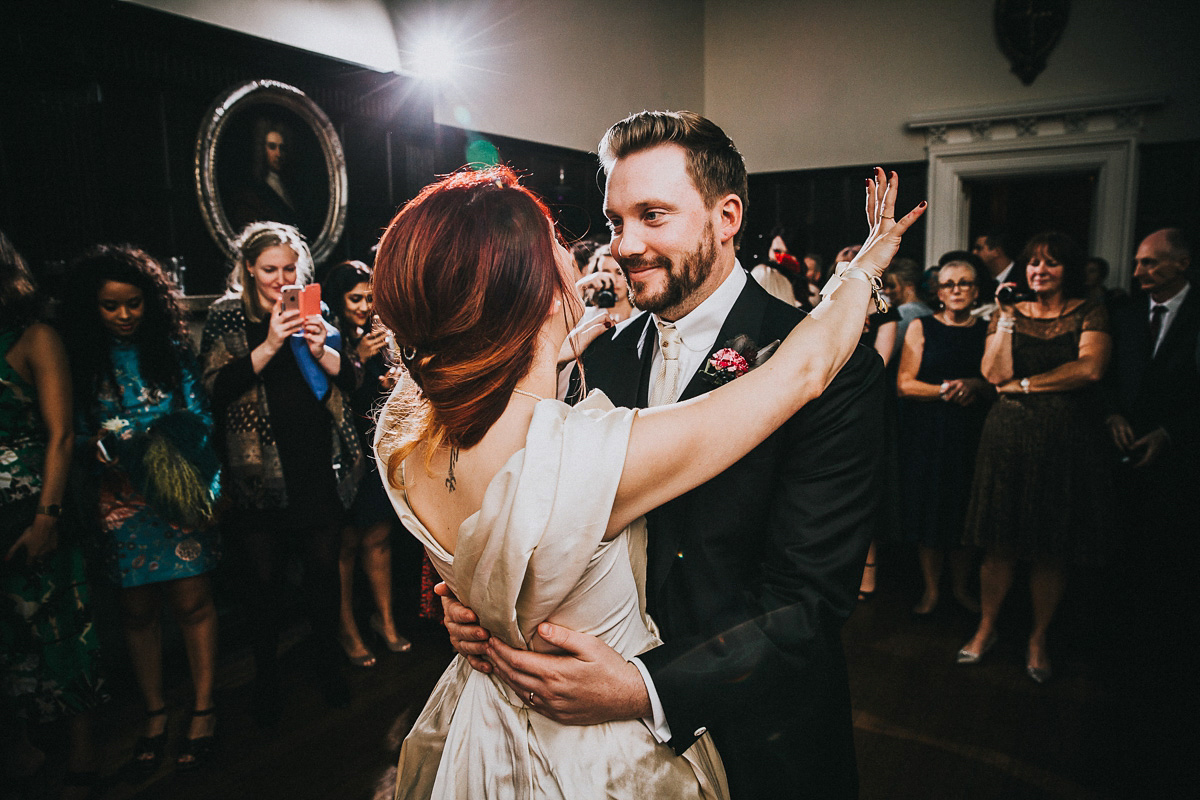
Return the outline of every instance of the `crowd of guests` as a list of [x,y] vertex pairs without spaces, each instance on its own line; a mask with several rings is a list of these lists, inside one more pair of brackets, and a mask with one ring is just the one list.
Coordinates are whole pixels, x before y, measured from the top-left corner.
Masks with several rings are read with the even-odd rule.
[[[391,538],[397,521],[370,453],[371,414],[397,381],[390,337],[373,312],[371,268],[357,260],[336,265],[321,275],[323,313],[306,314],[285,288],[311,284],[315,269],[304,238],[289,225],[262,222],[241,231],[226,293],[211,306],[195,353],[172,288],[154,258],[131,246],[96,246],[74,261],[52,327],[28,269],[13,245],[0,235],[0,540],[4,553],[0,615],[0,721],[9,776],[35,772],[42,757],[27,737],[28,724],[70,718],[67,792],[85,794],[95,775],[90,716],[106,699],[86,561],[115,593],[123,638],[146,717],[129,766],[136,778],[154,775],[167,757],[167,708],[163,688],[164,605],[182,633],[194,696],[185,735],[172,756],[179,771],[202,768],[212,757],[217,720],[213,696],[218,634],[211,576],[217,568],[235,571],[255,655],[254,715],[262,726],[276,723],[281,713],[279,642],[292,559],[301,563],[303,609],[313,630],[311,664],[317,684],[331,706],[349,701],[343,663],[369,669],[379,661],[355,616],[354,583],[359,560],[371,594],[370,630],[389,652],[408,651],[394,612]],[[1146,237],[1136,252],[1133,294],[1105,288],[1108,266],[1056,231],[1033,237],[1014,261],[1001,235],[979,236],[971,251],[948,252],[930,269],[899,257],[885,274],[886,312],[872,315],[861,340],[883,360],[890,388],[886,486],[876,537],[913,547],[923,586],[912,613],[929,615],[940,603],[947,561],[953,599],[980,618],[976,632],[955,655],[960,664],[978,664],[997,641],[997,620],[1019,568],[1028,568],[1032,612],[1024,669],[1039,684],[1052,678],[1049,632],[1071,573],[1125,559],[1131,607],[1144,590],[1171,600],[1186,584],[1191,555],[1183,527],[1196,503],[1196,440],[1200,432],[1200,296],[1189,294],[1190,248],[1179,232],[1169,228]],[[576,289],[593,315],[615,325],[636,313],[624,276],[606,244],[580,243]],[[794,257],[777,235],[753,276],[780,300],[809,310],[819,301],[824,272],[820,256]],[[874,542],[864,565],[859,598],[870,599],[881,564]],[[847,247],[831,263],[854,257]]]
[[[1193,448],[1200,420],[1200,317],[1195,310],[1200,299],[1189,294],[1190,247],[1178,229],[1163,229],[1144,239],[1136,253],[1132,292],[1104,286],[1110,267],[1104,259],[1090,257],[1067,235],[1052,231],[1031,238],[1015,261],[1003,233],[977,236],[971,250],[946,253],[927,271],[908,259],[897,258],[884,276],[891,308],[869,321],[862,340],[883,358],[896,402],[894,440],[886,442],[888,479],[879,526],[880,534],[916,548],[923,589],[912,613],[927,616],[939,604],[947,560],[953,597],[980,619],[975,633],[955,655],[959,664],[978,664],[997,641],[997,620],[1019,569],[1027,569],[1032,612],[1024,667],[1030,679],[1042,684],[1054,674],[1047,637],[1071,575],[1116,567],[1121,606],[1142,605],[1144,596],[1171,596],[1168,606],[1186,607],[1187,564],[1194,563],[1187,532],[1199,470]],[[770,261],[752,272],[777,297],[798,304],[797,295],[773,287],[773,273],[797,274],[780,253],[776,236]],[[1141,654],[1159,651],[1126,608],[1116,611]],[[873,541],[864,568],[859,599],[868,599],[875,589],[877,547]]]
[[[1165,593],[1178,608],[1194,556],[1187,543],[1200,462],[1193,454],[1200,428],[1200,298],[1189,294],[1190,246],[1178,229],[1164,229],[1147,237],[1138,248],[1130,291],[1105,285],[1111,268],[1103,258],[1090,257],[1066,234],[1050,231],[1031,238],[1014,260],[1007,235],[995,231],[975,237],[970,249],[946,252],[927,270],[906,257],[895,258],[883,280],[890,307],[868,319],[861,342],[876,350],[885,366],[889,400],[884,487],[876,534],[864,564],[858,599],[868,601],[875,590],[879,544],[888,540],[914,550],[923,588],[911,611],[929,616],[940,603],[947,562],[951,594],[960,606],[979,617],[977,630],[954,656],[963,665],[978,664],[997,641],[997,621],[1019,569],[1027,571],[1032,615],[1025,650],[1025,674],[1042,684],[1054,675],[1047,637],[1071,575],[1119,566],[1123,615],[1132,638],[1146,639],[1129,610]],[[783,235],[773,233],[766,260],[748,271],[770,294],[796,307],[812,309],[829,274],[819,255],[792,256]],[[608,252],[594,243],[577,247],[584,300],[592,305],[597,256]],[[852,259],[856,247],[839,250],[830,265]],[[620,293],[624,289],[615,263],[609,270]]]
[[[314,271],[308,245],[294,227],[270,222],[249,224],[239,237],[226,293],[209,308],[198,352],[194,351],[173,289],[156,259],[134,246],[100,245],[71,262],[65,291],[50,315],[18,250],[0,233],[0,513],[4,558],[0,572],[0,709],[5,779],[32,776],[46,759],[28,736],[31,725],[67,718],[70,741],[63,796],[86,796],[96,780],[95,750],[90,739],[93,713],[107,698],[92,592],[112,589],[133,679],[146,712],[126,776],[139,781],[158,773],[168,757],[168,712],[163,683],[163,609],[167,607],[181,634],[194,697],[186,730],[170,756],[179,772],[203,768],[213,757],[217,720],[213,692],[218,640],[213,570],[228,570],[250,633],[255,663],[253,714],[263,727],[278,723],[283,708],[278,642],[289,604],[293,561],[301,566],[300,604],[313,632],[307,663],[329,705],[343,706],[350,698],[342,661],[368,669],[378,662],[356,620],[353,587],[359,553],[373,600],[370,628],[392,653],[411,650],[394,614],[391,537],[396,520],[367,447],[371,411],[394,384],[388,337],[372,311],[371,269],[359,261],[336,265],[323,276],[323,303],[315,314],[295,289],[312,283]],[[416,569],[399,584],[416,585]]]

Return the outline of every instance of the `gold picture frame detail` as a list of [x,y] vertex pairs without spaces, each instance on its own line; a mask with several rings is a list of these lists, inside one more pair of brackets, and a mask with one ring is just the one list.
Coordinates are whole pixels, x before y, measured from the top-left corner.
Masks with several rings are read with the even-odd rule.
[[[195,184],[202,217],[211,236],[229,258],[235,257],[234,239],[244,224],[262,218],[295,224],[308,239],[314,262],[320,264],[329,258],[343,234],[346,220],[348,185],[344,152],[335,128],[320,107],[300,89],[276,80],[255,80],[235,86],[217,98],[203,120],[196,142],[194,165]],[[261,132],[267,130],[266,148],[283,149],[284,136],[292,138],[291,152],[305,157],[304,173],[293,181],[296,188],[289,191],[280,179],[281,169],[264,178],[265,170],[279,166],[265,155]],[[321,164],[312,163],[319,154]],[[261,166],[265,158],[271,167]]]

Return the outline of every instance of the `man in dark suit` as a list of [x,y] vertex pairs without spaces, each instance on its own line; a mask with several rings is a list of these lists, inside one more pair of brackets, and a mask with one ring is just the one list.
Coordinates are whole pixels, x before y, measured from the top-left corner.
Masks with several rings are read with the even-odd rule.
[[1124,462],[1119,480],[1122,541],[1104,584],[1113,610],[1106,617],[1113,637],[1112,692],[1124,717],[1112,728],[1120,733],[1114,751],[1126,761],[1116,773],[1131,776],[1139,796],[1166,796],[1193,782],[1180,779],[1180,766],[1194,763],[1188,748],[1195,739],[1195,721],[1198,715],[1193,666],[1180,648],[1195,612],[1196,531],[1200,510],[1200,378],[1196,358],[1200,327],[1200,294],[1186,280],[1191,251],[1178,229],[1163,229],[1148,236],[1137,249],[1134,278],[1146,296],[1118,306],[1113,315],[1114,350],[1106,385],[1110,413],[1106,423]]
[[1175,229],[1163,229],[1148,236],[1140,245],[1136,256],[1134,278],[1147,296],[1122,307],[1114,315],[1113,410],[1107,421],[1116,446],[1129,455],[1136,470],[1160,467],[1184,457],[1194,468],[1200,408],[1194,355],[1200,323],[1200,296],[1193,294],[1185,273],[1190,263],[1190,251],[1180,232]]
[[[562,722],[586,723],[642,717],[659,738],[681,753],[709,730],[724,760],[733,797],[857,797],[849,692],[840,631],[854,607],[878,493],[884,394],[879,356],[861,346],[824,394],[797,413],[766,441],[717,478],[649,514],[647,605],[666,643],[627,663],[599,641],[558,627],[540,634],[570,655],[550,655],[513,650],[494,640],[486,650],[501,677],[512,682],[516,673],[546,679],[535,710]],[[735,247],[746,202],[746,170],[741,156],[718,126],[692,113],[642,112],[615,125],[601,142],[600,155],[607,174],[605,208],[613,231],[612,252],[629,278],[633,300],[643,312],[592,344],[584,355],[586,386],[604,390],[616,405],[642,407],[691,398],[712,388],[701,373],[710,356],[736,336],[745,335],[760,347],[783,338],[804,313],[769,296],[737,263]],[[457,644],[484,633],[456,627],[473,619],[461,605],[447,601],[448,626]]]

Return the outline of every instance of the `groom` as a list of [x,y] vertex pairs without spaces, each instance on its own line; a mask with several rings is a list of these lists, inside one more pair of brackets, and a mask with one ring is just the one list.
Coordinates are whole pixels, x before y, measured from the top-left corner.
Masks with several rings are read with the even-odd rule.
[[[457,649],[485,671],[493,671],[530,701],[533,709],[563,723],[586,723],[642,717],[658,737],[680,753],[709,730],[723,758],[734,797],[852,798],[858,795],[848,687],[840,630],[854,606],[876,501],[883,407],[882,363],[861,346],[828,389],[743,459],[716,478],[649,514],[647,605],[666,642],[629,663],[593,637],[545,624],[538,633],[564,654],[520,652],[486,636],[466,607],[446,598],[447,626]],[[612,253],[627,275],[640,314],[592,344],[583,356],[587,387],[602,389],[617,406],[643,407],[695,397],[713,387],[701,373],[713,353],[741,334],[761,347],[785,337],[804,313],[767,295],[735,259],[748,188],[744,160],[720,127],[694,113],[642,112],[613,125],[598,146],[606,176],[605,211],[612,229]]]

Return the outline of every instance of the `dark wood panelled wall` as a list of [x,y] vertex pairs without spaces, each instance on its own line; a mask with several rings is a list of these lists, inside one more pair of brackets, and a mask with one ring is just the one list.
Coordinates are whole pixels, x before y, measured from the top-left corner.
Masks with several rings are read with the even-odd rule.
[[[424,87],[407,77],[379,72],[210,25],[128,4],[93,0],[6,2],[0,4],[0,225],[53,291],[64,262],[92,243],[121,241],[139,244],[161,259],[180,257],[186,262],[188,294],[214,293],[222,288],[228,264],[204,227],[192,169],[196,139],[207,110],[219,94],[244,81],[272,78],[300,88],[325,111],[339,134],[346,157],[349,201],[345,231],[331,259],[370,258],[370,249],[397,208],[436,176],[464,165],[468,146],[480,136],[433,123],[433,100]],[[529,175],[525,181],[554,205],[565,227],[577,236],[603,228],[594,154],[494,136],[486,136],[504,161]]]

